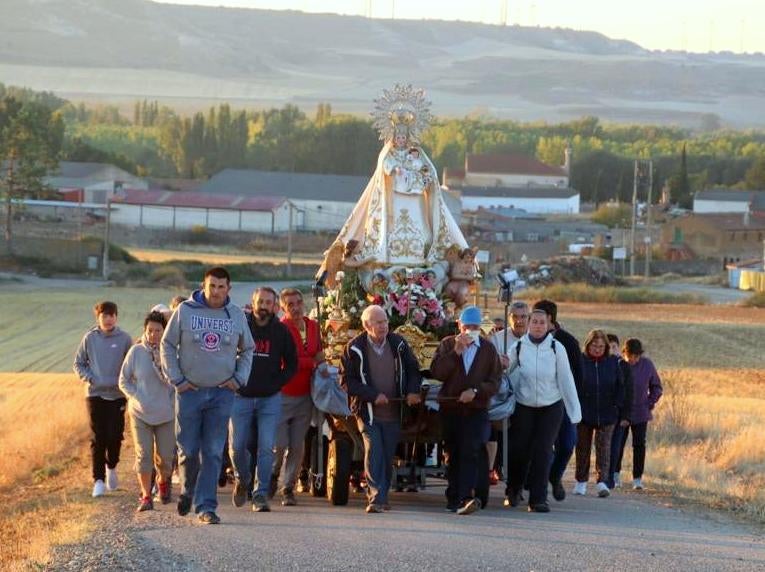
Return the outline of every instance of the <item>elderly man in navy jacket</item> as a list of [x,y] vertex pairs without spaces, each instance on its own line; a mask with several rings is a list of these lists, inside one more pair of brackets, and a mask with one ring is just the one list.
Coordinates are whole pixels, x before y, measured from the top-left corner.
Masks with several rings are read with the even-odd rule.
[[462,312],[459,319],[460,334],[443,339],[431,363],[431,375],[444,383],[438,396],[446,398],[441,405],[441,422],[445,446],[449,456],[448,479],[449,485],[447,510],[464,515],[470,514],[481,508],[481,501],[475,497],[481,450],[488,440],[490,428],[488,414],[489,399],[498,391],[502,368],[499,355],[491,341],[480,336],[481,310],[475,306],[468,306]]
[[389,332],[387,314],[381,306],[373,305],[367,307],[362,314],[362,324],[365,331],[347,344],[341,362],[341,383],[351,398],[351,408],[356,418],[365,446],[365,469],[368,487],[368,500],[367,513],[378,513],[389,509],[388,492],[391,485],[393,456],[399,439],[401,416],[401,398],[405,398],[407,405],[419,404],[421,379],[418,362],[404,338]]

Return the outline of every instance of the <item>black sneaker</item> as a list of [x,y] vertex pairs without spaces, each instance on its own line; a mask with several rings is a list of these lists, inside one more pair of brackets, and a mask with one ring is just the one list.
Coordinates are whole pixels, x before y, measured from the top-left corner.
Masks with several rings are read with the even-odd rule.
[[297,502],[294,494],[291,489],[285,489],[282,494],[282,498],[281,502],[282,506],[296,506]]
[[543,503],[529,504],[528,508],[528,512],[546,513],[550,513],[550,508],[547,502],[541,502]]
[[276,476],[272,476],[270,483],[268,494],[268,498],[273,499],[278,489],[278,475]]
[[520,502],[522,499],[520,492],[516,491],[508,490],[507,494],[503,502],[503,506],[508,507],[515,507],[519,506]]
[[238,478],[234,484],[232,495],[232,502],[235,507],[239,507],[243,506],[245,502],[247,497],[247,493],[246,488],[242,482]]
[[475,498],[465,501],[461,507],[457,509],[456,513],[459,515],[469,515],[481,509],[482,505],[480,499]]
[[456,513],[457,511],[460,507],[458,504],[453,504],[449,503],[451,504],[447,504],[445,511],[452,513]]
[[177,507],[177,511],[180,516],[186,516],[190,511],[192,502],[192,498],[182,494],[178,498]]
[[220,518],[214,512],[208,511],[199,515],[198,519],[200,523],[205,524],[212,524],[210,525],[218,524],[221,522]]
[[553,498],[557,501],[561,501],[565,500],[566,496],[566,492],[560,480],[553,482],[551,482],[552,486],[552,494]]
[[252,505],[252,512],[270,512],[270,507],[267,500],[264,496],[260,495],[253,496]]

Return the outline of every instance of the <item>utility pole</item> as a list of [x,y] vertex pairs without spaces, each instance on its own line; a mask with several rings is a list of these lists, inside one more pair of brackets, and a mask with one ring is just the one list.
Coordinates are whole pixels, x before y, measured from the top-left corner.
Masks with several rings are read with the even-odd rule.
[[106,219],[104,235],[102,270],[102,276],[104,280],[108,280],[110,271],[109,264],[109,254],[110,232],[111,204],[111,199],[107,193],[106,204]]
[[289,201],[289,219],[288,234],[287,257],[286,274],[287,278],[291,278],[292,262],[292,253],[293,245],[292,247],[293,224],[293,204]]
[[653,169],[652,160],[648,160],[649,170],[649,177],[647,197],[646,231],[647,233],[645,241],[646,248],[644,274],[645,278],[650,278],[650,268],[652,257],[652,197],[653,175]]
[[633,183],[632,209],[631,222],[630,251],[630,276],[635,276],[635,250],[637,203],[638,173],[638,162],[637,158],[634,162]]

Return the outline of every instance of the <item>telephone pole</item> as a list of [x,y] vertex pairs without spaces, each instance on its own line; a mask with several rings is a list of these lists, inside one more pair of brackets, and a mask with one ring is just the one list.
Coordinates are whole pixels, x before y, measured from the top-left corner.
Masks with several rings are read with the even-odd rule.
[[638,174],[638,159],[634,160],[633,183],[632,207],[631,222],[630,251],[630,276],[634,277],[635,273],[635,260],[636,228],[637,204]]
[[292,243],[293,233],[293,204],[289,201],[289,216],[288,237],[287,254],[286,277],[291,279],[292,273],[292,253],[293,247]]
[[650,268],[652,257],[652,197],[653,175],[653,169],[652,160],[648,160],[649,172],[649,176],[647,197],[646,230],[647,233],[645,241],[646,248],[644,274],[645,278],[650,278]]

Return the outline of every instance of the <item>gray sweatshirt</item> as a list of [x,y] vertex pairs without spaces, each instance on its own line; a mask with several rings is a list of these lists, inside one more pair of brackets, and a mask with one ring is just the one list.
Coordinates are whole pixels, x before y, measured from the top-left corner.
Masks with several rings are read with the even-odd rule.
[[125,397],[118,387],[118,379],[123,360],[132,344],[131,337],[116,326],[111,332],[105,333],[96,326],[87,332],[82,339],[76,353],[73,368],[80,380],[86,383],[86,397],[98,397],[108,400],[120,399]]
[[190,298],[181,304],[172,316],[165,330],[160,346],[163,372],[175,387],[187,381],[198,387],[214,387],[232,378],[241,386],[246,385],[251,368],[254,343],[242,310],[227,299],[223,308],[214,309],[209,307],[201,291],[195,291]]
[[174,393],[173,389],[161,373],[159,361],[159,348],[152,349],[143,339],[129,350],[121,369],[119,380],[119,387],[128,398],[128,412],[149,425],[158,425],[174,420]]

